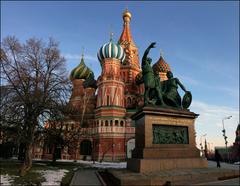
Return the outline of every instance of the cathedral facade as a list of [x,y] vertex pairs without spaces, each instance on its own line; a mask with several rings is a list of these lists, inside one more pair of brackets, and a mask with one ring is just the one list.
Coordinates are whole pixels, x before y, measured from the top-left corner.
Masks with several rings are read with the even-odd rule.
[[[135,145],[135,124],[131,117],[143,103],[144,86],[142,83],[142,77],[140,65],[138,48],[133,40],[130,29],[130,23],[132,16],[128,10],[125,10],[122,16],[123,20],[123,30],[116,44],[111,37],[109,42],[100,47],[97,56],[102,68],[101,75],[95,80],[95,85],[85,86],[86,82],[90,77],[94,77],[93,71],[86,66],[83,54],[79,65],[71,71],[70,78],[73,85],[72,94],[70,100],[70,104],[81,111],[81,117],[76,121],[68,121],[64,129],[69,130],[73,130],[76,124],[80,123],[86,135],[82,135],[81,139],[74,145],[74,149],[71,147],[58,148],[58,158],[63,159],[93,159],[99,161],[120,161],[125,159],[131,157],[131,152]],[[161,55],[159,59],[153,66],[153,70],[159,73],[161,80],[167,80],[166,73],[170,68]],[[35,152],[35,157],[47,159],[52,159],[53,150],[45,145],[42,149]]]

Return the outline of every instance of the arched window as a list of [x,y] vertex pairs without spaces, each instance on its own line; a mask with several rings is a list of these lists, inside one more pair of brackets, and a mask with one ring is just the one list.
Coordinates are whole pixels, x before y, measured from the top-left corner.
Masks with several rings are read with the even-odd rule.
[[80,145],[80,154],[83,155],[91,155],[92,151],[92,144],[90,140],[83,140]]
[[104,124],[103,120],[102,122],[101,120],[101,126],[105,125]]
[[136,99],[134,97],[132,100],[132,104],[135,105],[136,103]]
[[110,120],[110,126],[113,126],[113,122],[114,121]]
[[115,120],[115,126],[118,126],[119,123],[118,120]]
[[121,128],[122,126],[123,128],[124,123],[122,120],[120,123]]
[[131,98],[129,96],[127,99],[127,105],[131,105]]
[[108,94],[107,99],[107,106],[110,105],[110,98]]

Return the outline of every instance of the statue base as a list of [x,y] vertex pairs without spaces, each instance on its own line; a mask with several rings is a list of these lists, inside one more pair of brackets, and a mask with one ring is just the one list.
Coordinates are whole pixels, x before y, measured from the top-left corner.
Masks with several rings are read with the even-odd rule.
[[139,111],[132,116],[132,118],[136,123],[136,127],[135,148],[132,153],[132,158],[127,160],[127,169],[132,171],[141,173],[148,172],[154,172],[158,171],[175,169],[198,168],[204,168],[208,166],[207,159],[200,157],[200,151],[196,148],[194,122],[198,115],[194,113],[187,110],[179,110],[166,108],[148,107],[144,107]]

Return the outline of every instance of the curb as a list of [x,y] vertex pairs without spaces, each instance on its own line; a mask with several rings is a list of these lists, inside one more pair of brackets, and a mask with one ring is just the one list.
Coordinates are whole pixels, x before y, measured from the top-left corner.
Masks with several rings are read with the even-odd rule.
[[101,183],[102,186],[107,186],[107,185],[99,173],[99,171],[95,171],[95,173],[97,177]]
[[75,171],[70,183],[70,186],[74,185],[73,184],[73,180],[75,179],[77,171]]

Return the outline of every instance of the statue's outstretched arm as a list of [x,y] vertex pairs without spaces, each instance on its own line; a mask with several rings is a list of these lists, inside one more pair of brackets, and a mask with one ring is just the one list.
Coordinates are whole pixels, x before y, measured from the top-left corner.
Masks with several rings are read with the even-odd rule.
[[183,86],[183,84],[179,81],[180,80],[176,78],[176,80],[179,85],[182,89],[183,91],[187,92],[186,88]]
[[150,48],[155,48],[155,46],[156,42],[152,42],[145,51],[143,57],[142,56],[142,61],[143,65],[144,65],[147,59],[148,54],[150,53],[148,52],[152,49]]

